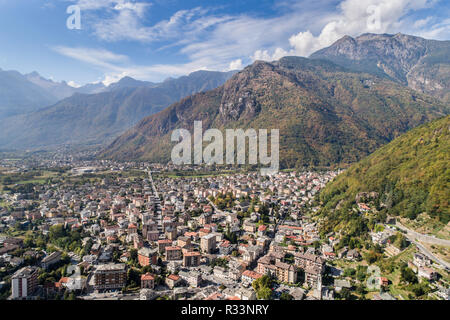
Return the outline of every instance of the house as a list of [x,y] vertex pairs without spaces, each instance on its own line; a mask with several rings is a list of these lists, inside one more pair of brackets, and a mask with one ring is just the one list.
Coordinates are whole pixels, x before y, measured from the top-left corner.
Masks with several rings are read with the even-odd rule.
[[256,300],[256,294],[254,290],[250,288],[251,289],[241,288],[240,288],[235,291],[235,296],[241,300]]
[[262,277],[262,274],[258,273],[254,271],[249,270],[245,270],[242,274],[241,277],[241,281],[244,286],[248,286],[252,284],[253,282],[254,281]]
[[418,267],[422,267],[430,265],[431,261],[428,257],[421,253],[415,253],[413,259],[413,264]]
[[185,281],[192,287],[196,288],[197,287],[201,284],[202,280],[202,276],[201,276],[200,272],[194,271],[187,272],[185,271],[180,271],[179,274],[180,277]]
[[263,225],[260,225],[258,228],[258,236],[264,236],[267,230],[267,226]]
[[47,269],[52,265],[60,261],[62,256],[62,253],[58,251],[56,251],[52,253],[44,258],[41,262],[41,264],[42,268]]
[[180,276],[174,274],[170,274],[166,279],[166,283],[170,289],[172,289],[178,285],[181,281],[182,280]]
[[427,267],[423,266],[418,268],[418,277],[420,278],[424,278],[431,281],[436,280],[438,275],[436,271],[434,269]]
[[141,275],[141,288],[154,289],[155,284],[155,280],[154,276],[149,273],[148,273]]
[[385,277],[379,277],[379,285],[382,287],[386,288],[389,284],[389,280]]
[[355,249],[352,249],[348,251],[346,255],[346,259],[349,260],[357,260],[361,258],[361,256],[359,252]]

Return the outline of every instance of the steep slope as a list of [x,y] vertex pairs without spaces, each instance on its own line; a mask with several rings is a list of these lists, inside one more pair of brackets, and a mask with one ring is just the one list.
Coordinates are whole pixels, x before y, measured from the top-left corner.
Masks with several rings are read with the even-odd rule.
[[395,35],[385,34],[364,34],[356,38],[346,36],[339,40],[329,47],[320,50],[312,54],[309,58],[320,59],[326,59],[348,68],[387,77],[410,87],[420,92],[428,93],[445,101],[450,102],[450,41],[443,41],[429,40],[418,37],[400,34]]
[[146,118],[133,128],[114,141],[100,156],[105,158],[126,159],[145,159],[155,161],[169,161],[171,149],[174,145],[170,140],[172,130],[176,128],[185,128],[192,132],[194,120],[203,120],[203,129],[212,128],[276,128],[280,129],[280,150],[281,166],[288,167],[310,165],[325,165],[344,164],[354,162],[413,127],[449,112],[449,107],[435,99],[419,93],[388,80],[367,74],[351,72],[330,62],[296,57],[286,57],[275,63],[257,62],[235,75],[220,88],[188,97],[157,114]]
[[92,95],[76,94],[63,100],[50,107],[45,108],[32,113],[9,118],[0,126],[0,147],[6,149],[17,149],[51,147],[63,144],[95,144],[109,142],[115,137],[131,127],[143,118],[161,110],[188,94],[211,88],[222,84],[234,73],[202,72],[205,77],[199,78],[196,73],[191,75],[152,86],[148,83],[130,78],[126,78],[116,84],[117,89]]
[[16,71],[4,71],[0,69],[0,119],[3,119],[7,117],[34,111],[38,109],[52,104],[56,102],[58,99],[39,86],[31,82],[23,75]]
[[[355,164],[327,185],[320,195],[320,199],[323,203],[323,209],[318,213],[324,220],[322,224],[325,233],[333,230],[352,235],[357,235],[372,228],[377,221],[383,222],[388,214],[414,219],[420,214],[425,212],[443,227],[450,221],[450,211],[449,207],[450,191],[449,185],[450,177],[450,170],[448,166],[450,155],[450,115],[414,129],[382,147],[366,158]],[[357,212],[357,202],[365,203],[378,212],[366,216]]]

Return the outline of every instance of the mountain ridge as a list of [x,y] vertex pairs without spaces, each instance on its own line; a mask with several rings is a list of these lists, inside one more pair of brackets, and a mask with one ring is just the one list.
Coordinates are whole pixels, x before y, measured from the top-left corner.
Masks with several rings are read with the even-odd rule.
[[[77,93],[54,104],[30,113],[8,118],[0,127],[0,147],[4,149],[45,148],[52,148],[59,145],[76,144],[103,144],[132,126],[144,117],[160,110],[187,95],[203,90],[211,89],[221,84],[233,74],[233,72],[226,73],[205,71],[201,73],[202,77],[196,75],[183,77],[156,85],[147,85],[147,83],[130,78],[125,78],[125,83],[118,83],[113,90],[108,90],[95,94],[87,94]],[[130,87],[130,82],[138,86]]]
[[311,59],[322,58],[354,70],[372,73],[380,76],[384,76],[408,86],[420,92],[432,95],[446,102],[450,102],[450,41],[430,40],[415,36],[398,33],[394,35],[390,34],[378,34],[366,33],[354,38],[346,36],[338,40],[330,46],[322,49],[310,55]]
[[185,98],[153,116],[147,117],[114,141],[111,145],[99,154],[101,158],[146,160],[153,161],[169,161],[170,149],[170,130],[181,128],[192,130],[194,120],[204,120],[204,128],[273,128],[280,127],[281,160],[284,167],[307,165],[334,165],[354,162],[413,127],[436,117],[448,114],[448,106],[431,97],[421,94],[386,79],[367,74],[352,71],[327,60],[310,59],[297,57],[286,57],[271,63],[258,61],[236,74],[221,87]]

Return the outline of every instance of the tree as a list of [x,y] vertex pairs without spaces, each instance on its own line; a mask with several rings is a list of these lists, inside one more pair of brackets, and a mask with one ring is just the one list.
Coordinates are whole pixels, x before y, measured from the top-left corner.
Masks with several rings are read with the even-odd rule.
[[294,299],[293,296],[286,292],[282,292],[282,294],[280,296],[280,300],[292,300]]
[[413,270],[411,268],[407,267],[403,267],[401,270],[401,274],[400,279],[402,282],[410,283],[414,283],[413,284],[418,282],[417,276],[415,275]]
[[340,292],[340,297],[344,300],[350,300],[352,295],[351,294],[350,290],[347,288],[342,288]]
[[136,262],[138,259],[138,252],[137,250],[133,248],[133,249],[130,250],[130,260],[133,262],[131,263],[136,263]]
[[266,287],[263,287],[257,291],[257,298],[261,300],[269,300],[272,296],[272,290],[270,288]]
[[356,274],[356,270],[352,268],[346,268],[344,271],[343,276],[346,277],[352,277]]

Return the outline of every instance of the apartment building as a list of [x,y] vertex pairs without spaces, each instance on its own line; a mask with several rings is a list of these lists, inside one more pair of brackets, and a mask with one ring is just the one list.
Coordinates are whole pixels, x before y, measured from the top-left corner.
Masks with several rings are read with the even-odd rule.
[[37,287],[38,279],[37,281],[38,269],[35,267],[24,267],[19,270],[11,277],[12,294],[11,298],[16,299],[24,299],[30,296],[34,292]]
[[209,234],[207,235],[206,235],[201,238],[200,247],[203,252],[208,253],[212,253],[215,251],[216,247],[216,236],[213,234]]
[[120,289],[126,286],[127,275],[126,264],[116,264],[112,263],[110,264],[106,264],[98,266],[94,273],[94,289],[99,290],[103,290]]
[[185,252],[183,255],[183,267],[196,267],[200,265],[201,254],[200,252],[196,252],[192,251],[190,252]]
[[157,263],[157,249],[152,249],[144,247],[138,251],[138,259],[139,263],[141,266],[156,265]]
[[166,260],[169,261],[178,260],[182,260],[183,258],[183,256],[181,248],[177,246],[170,246],[165,248]]

